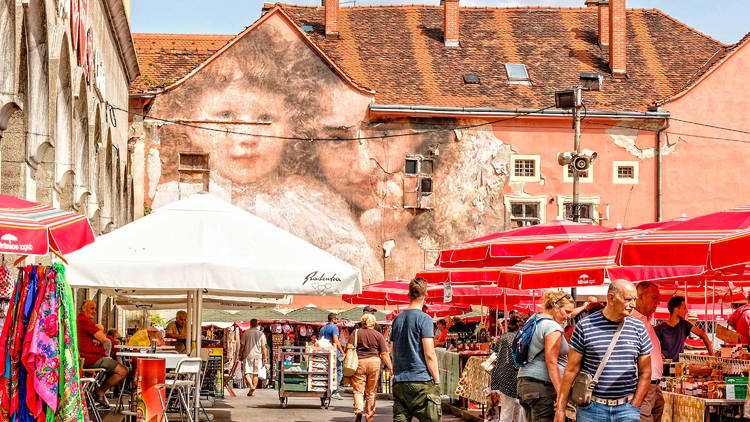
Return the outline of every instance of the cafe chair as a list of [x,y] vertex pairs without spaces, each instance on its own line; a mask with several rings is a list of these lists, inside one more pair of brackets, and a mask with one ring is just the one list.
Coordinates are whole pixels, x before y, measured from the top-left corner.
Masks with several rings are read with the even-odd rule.
[[[167,414],[167,409],[173,394],[177,393],[177,405],[179,406],[180,420],[182,420],[183,413],[187,414],[187,418],[189,422],[194,422],[190,400],[194,396],[195,390],[195,386],[200,384],[201,365],[202,361],[200,358],[184,358],[177,363],[173,378],[168,379],[164,384],[156,384],[156,388],[167,390],[166,403],[163,399],[161,393],[159,396],[162,407],[162,413],[165,422],[169,421]],[[210,419],[205,409],[201,407],[208,421]]]
[[83,396],[85,397],[86,402],[91,420],[95,422],[102,422],[102,418],[96,405],[95,395],[97,390],[103,381],[105,376],[105,369],[99,368],[83,368],[84,360],[81,358],[81,376],[79,380]]

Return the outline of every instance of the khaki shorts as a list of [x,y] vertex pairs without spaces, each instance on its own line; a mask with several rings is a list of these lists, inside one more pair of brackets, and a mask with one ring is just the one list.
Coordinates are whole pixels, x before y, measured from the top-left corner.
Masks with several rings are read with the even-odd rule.
[[104,357],[99,359],[91,366],[88,368],[100,368],[105,369],[105,374],[109,375],[113,374],[118,364],[115,360],[108,357]]
[[255,375],[259,374],[260,369],[263,365],[263,357],[247,357],[244,362],[244,374],[251,374]]

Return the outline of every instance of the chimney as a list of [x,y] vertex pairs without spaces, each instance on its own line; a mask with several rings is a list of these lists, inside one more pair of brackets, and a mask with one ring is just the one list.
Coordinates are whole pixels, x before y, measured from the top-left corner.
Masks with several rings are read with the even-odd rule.
[[609,54],[610,66],[613,76],[618,77],[624,77],[626,74],[626,52],[627,46],[626,42],[627,38],[626,31],[627,31],[626,16],[626,0],[609,0],[609,25],[610,29],[609,46]]
[[609,7],[609,0],[600,0],[597,7],[598,15],[598,36],[600,48],[601,47],[609,46],[610,36],[610,25],[609,18],[610,14]]
[[444,0],[444,41],[446,46],[453,47],[459,46],[459,0]]
[[338,38],[339,34],[338,26],[339,0],[324,0],[325,22],[325,33],[326,37],[331,37]]

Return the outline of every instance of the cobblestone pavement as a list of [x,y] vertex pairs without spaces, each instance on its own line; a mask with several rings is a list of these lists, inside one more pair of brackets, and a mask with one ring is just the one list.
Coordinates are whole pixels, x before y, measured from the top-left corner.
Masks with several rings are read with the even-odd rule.
[[[214,422],[240,421],[245,422],[269,422],[273,421],[296,422],[307,422],[320,421],[343,422],[354,421],[353,408],[353,400],[351,394],[342,394],[343,400],[332,400],[329,409],[321,409],[319,398],[289,397],[287,409],[281,409],[277,391],[272,389],[257,390],[254,397],[246,397],[247,390],[235,390],[237,397],[228,397],[216,401],[213,408],[207,410],[214,416]],[[392,401],[378,398],[375,422],[381,422],[392,421]],[[106,422],[124,420],[116,415],[107,415]],[[442,420],[446,422],[461,420],[447,414]]]

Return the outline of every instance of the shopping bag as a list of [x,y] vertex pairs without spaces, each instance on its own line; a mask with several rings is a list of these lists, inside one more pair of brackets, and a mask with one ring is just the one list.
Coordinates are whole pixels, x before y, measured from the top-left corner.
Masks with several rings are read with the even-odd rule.
[[264,365],[259,368],[258,376],[259,380],[265,380],[267,377],[267,370],[265,365]]
[[357,370],[358,366],[358,357],[356,349],[357,339],[357,334],[358,330],[355,330],[354,337],[354,347],[349,347],[346,352],[344,356],[342,364],[343,368],[342,369],[343,376],[349,377],[353,375]]

